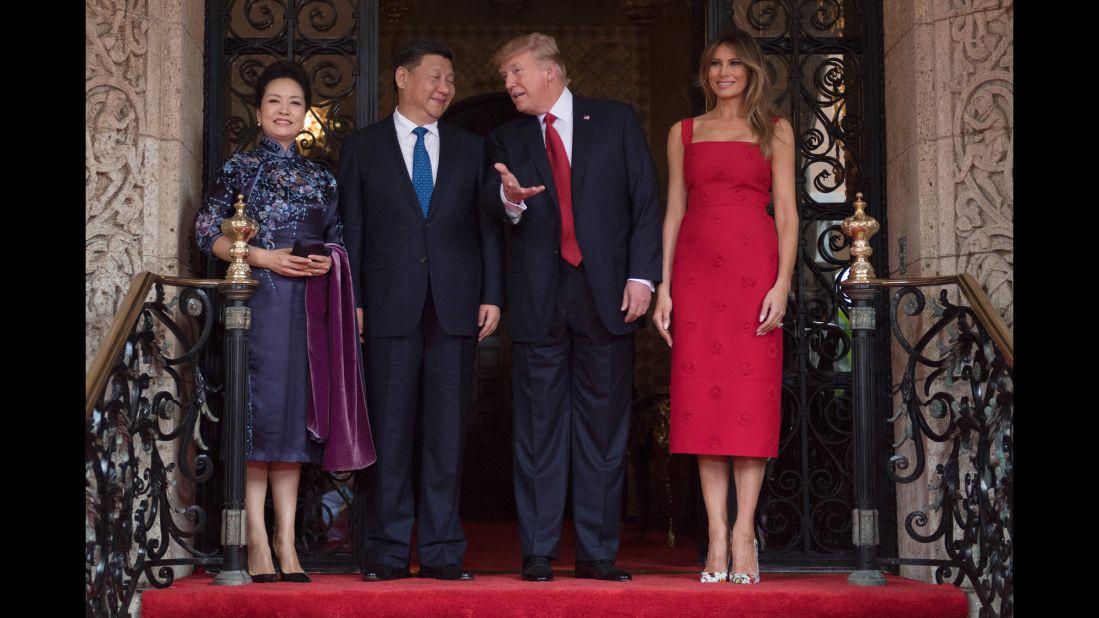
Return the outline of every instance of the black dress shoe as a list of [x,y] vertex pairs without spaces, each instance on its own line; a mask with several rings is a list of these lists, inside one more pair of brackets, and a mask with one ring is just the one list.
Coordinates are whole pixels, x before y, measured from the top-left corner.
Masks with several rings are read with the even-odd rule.
[[282,582],[297,583],[307,583],[311,582],[311,578],[306,572],[298,572],[290,573],[282,572],[280,576]]
[[385,581],[406,578],[411,575],[407,568],[398,568],[383,564],[371,567],[368,567],[364,573],[363,581]]
[[552,581],[554,577],[549,561],[548,557],[540,555],[532,555],[523,557],[523,564],[522,568],[521,579],[525,581]]
[[586,578],[610,581],[627,581],[632,579],[632,576],[627,572],[614,566],[613,560],[597,560],[593,561],[576,561],[575,577],[580,578]]
[[311,583],[311,577],[303,571],[299,572],[287,573],[282,571],[278,556],[273,556],[274,565],[280,580],[284,582],[293,583]]
[[269,574],[250,574],[250,577],[253,583],[273,583],[277,582],[277,576],[274,572]]
[[457,581],[472,581],[474,577],[473,573],[469,571],[461,569],[458,565],[449,564],[438,567],[431,567],[421,566],[418,575],[421,578],[430,578],[442,580]]

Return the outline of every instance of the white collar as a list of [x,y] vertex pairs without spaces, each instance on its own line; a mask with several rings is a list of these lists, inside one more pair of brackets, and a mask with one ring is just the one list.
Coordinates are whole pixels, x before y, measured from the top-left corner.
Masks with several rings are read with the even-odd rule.
[[[573,94],[566,86],[563,91],[549,111],[557,118],[563,120],[571,125],[573,117]],[[539,124],[544,123],[545,114],[538,114]]]
[[[410,134],[413,130],[419,126],[400,113],[396,107],[393,114],[395,125],[399,136]],[[434,135],[438,135],[438,120],[422,126]]]

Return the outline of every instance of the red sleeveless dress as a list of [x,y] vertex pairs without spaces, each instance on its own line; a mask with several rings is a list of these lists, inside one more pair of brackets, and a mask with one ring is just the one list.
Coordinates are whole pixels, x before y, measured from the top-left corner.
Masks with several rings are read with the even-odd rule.
[[684,181],[687,192],[687,208],[677,239],[672,272],[672,348],[670,428],[670,451],[676,453],[770,457],[777,456],[780,424],[782,357],[782,335],[780,327],[763,336],[755,336],[764,297],[776,280],[778,264],[778,239],[774,221],[766,212],[771,186],[771,165],[754,142],[692,142],[693,118],[682,120]]

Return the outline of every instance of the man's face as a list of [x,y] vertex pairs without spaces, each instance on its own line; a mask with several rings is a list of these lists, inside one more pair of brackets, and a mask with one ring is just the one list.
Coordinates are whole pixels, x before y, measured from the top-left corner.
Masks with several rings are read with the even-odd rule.
[[499,72],[505,83],[505,88],[519,112],[536,115],[548,112],[560,94],[560,89],[553,87],[556,76],[556,65],[548,61],[541,61],[534,58],[530,51],[525,51],[508,58],[501,63]]
[[411,121],[419,125],[430,124],[441,117],[455,96],[454,73],[451,61],[439,55],[429,54],[423,56],[420,63],[411,70],[399,66],[395,75],[399,96],[399,107],[402,114]]

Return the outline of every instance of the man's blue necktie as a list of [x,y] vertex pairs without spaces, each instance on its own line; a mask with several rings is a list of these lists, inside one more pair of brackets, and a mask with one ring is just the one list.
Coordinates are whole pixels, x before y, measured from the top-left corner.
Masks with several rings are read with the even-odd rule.
[[429,131],[423,127],[416,127],[413,131],[417,137],[413,151],[412,174],[412,182],[422,209],[423,215],[426,219],[433,190],[433,183],[430,159],[425,146],[424,135]]

